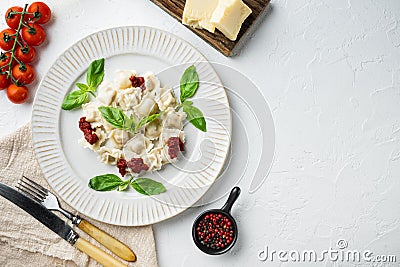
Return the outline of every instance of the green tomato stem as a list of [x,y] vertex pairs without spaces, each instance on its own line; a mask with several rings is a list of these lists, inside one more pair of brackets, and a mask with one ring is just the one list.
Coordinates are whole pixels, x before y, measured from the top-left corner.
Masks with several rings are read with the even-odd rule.
[[22,43],[18,41],[18,37],[16,40],[17,44],[21,47],[23,47]]
[[12,11],[7,14],[9,14],[13,15],[20,14],[29,14],[33,15],[36,13],[32,12],[24,12]]
[[[14,60],[19,64],[22,64],[20,60],[18,60],[15,56]],[[9,64],[11,65],[11,64],[11,60]],[[13,66],[11,66],[11,67],[12,67]]]
[[28,5],[29,4],[25,4],[23,11],[19,13],[21,13],[21,18],[16,32],[13,46],[10,52],[11,52],[11,57],[8,68],[8,73],[7,78],[11,77],[12,82],[17,85],[18,85],[18,81],[12,76],[12,64],[13,60],[17,61],[20,65],[20,63],[16,57],[15,58],[15,53],[16,47],[19,42],[18,40],[19,34],[21,30],[23,24],[24,17],[27,12],[26,12]]

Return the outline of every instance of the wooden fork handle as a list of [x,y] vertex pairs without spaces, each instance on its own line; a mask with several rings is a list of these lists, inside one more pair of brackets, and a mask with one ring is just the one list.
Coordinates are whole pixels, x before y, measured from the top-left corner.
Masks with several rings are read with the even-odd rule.
[[101,230],[87,221],[83,219],[80,222],[77,227],[92,237],[105,247],[122,259],[131,262],[136,261],[136,256],[132,250],[124,244],[118,240]]
[[78,238],[74,246],[81,251],[85,253],[91,258],[92,258],[102,265],[106,267],[126,267],[128,266],[119,261],[114,258],[99,248],[90,243],[84,239],[80,238]]

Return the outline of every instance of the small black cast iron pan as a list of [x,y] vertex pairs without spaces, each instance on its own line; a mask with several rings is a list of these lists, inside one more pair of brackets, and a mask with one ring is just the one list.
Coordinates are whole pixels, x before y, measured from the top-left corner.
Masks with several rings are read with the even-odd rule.
[[[238,232],[237,225],[234,219],[230,213],[232,207],[234,203],[237,199],[241,191],[239,187],[234,187],[231,192],[227,201],[224,206],[220,209],[215,209],[207,210],[200,214],[196,219],[193,225],[192,230],[192,236],[195,243],[198,248],[205,253],[212,255],[218,255],[223,254],[230,250],[234,245],[236,241],[238,236]],[[215,248],[215,246],[211,247],[210,244],[206,244],[201,238],[198,234],[198,228],[201,221],[208,215],[210,216],[210,214],[218,214],[216,215],[222,214],[223,218],[227,218],[231,223],[231,227],[233,231],[232,236],[231,235],[232,240],[228,244],[223,247]]]

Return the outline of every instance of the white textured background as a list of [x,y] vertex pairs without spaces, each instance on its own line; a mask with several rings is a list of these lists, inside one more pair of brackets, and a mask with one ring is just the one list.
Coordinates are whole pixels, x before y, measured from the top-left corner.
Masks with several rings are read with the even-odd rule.
[[[347,239],[350,249],[369,249],[378,254],[395,254],[400,263],[400,0],[321,0],[272,0],[270,12],[239,56],[232,58],[225,58],[184,27],[147,0],[101,1],[78,0],[60,1],[48,1],[54,12],[53,24],[47,27],[50,43],[39,49],[40,59],[35,65],[40,78],[60,53],[77,40],[97,30],[122,25],[147,25],[167,30],[194,44],[211,61],[226,64],[239,70],[261,88],[272,108],[276,129],[276,159],[270,175],[261,189],[254,194],[243,193],[234,210],[234,215],[238,220],[241,233],[239,242],[230,254],[218,257],[207,256],[198,251],[191,240],[190,229],[192,221],[202,208],[192,209],[173,219],[155,226],[157,247],[160,266],[279,266],[278,262],[270,263],[257,261],[257,251],[267,245],[272,249],[314,249],[318,251],[335,245],[339,238]],[[15,105],[9,103],[4,93],[0,91],[0,135],[4,136],[30,120],[31,104]],[[8,6],[23,3],[23,1],[0,1],[1,18]],[[354,266],[347,263],[327,263],[320,266]],[[364,263],[358,266],[384,266]],[[30,87],[33,95],[37,83]],[[291,263],[282,265],[305,266]],[[1,20],[0,26],[5,27],[5,22]]]

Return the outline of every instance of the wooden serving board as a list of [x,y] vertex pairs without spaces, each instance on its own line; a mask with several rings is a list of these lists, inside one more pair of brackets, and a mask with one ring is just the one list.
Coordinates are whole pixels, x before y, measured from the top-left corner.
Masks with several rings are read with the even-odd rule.
[[[265,13],[267,5],[269,4],[270,0],[242,0],[251,8],[252,12],[248,18],[244,22],[239,33],[236,41],[232,41],[227,38],[220,32],[216,29],[215,33],[211,33],[204,29],[197,29],[187,26],[191,30],[216,49],[226,56],[232,56],[236,54],[244,44],[248,36],[253,32]],[[173,17],[179,21],[181,21],[184,7],[185,5],[185,0],[150,0]]]

